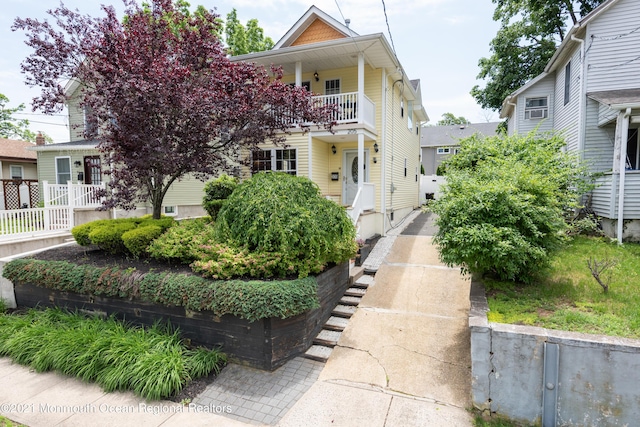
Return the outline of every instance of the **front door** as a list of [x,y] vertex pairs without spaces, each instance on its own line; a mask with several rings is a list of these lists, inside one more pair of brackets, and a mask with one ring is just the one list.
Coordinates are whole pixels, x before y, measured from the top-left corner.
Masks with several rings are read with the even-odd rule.
[[[343,205],[350,206],[352,205],[358,190],[358,183],[360,178],[358,175],[358,150],[344,150],[343,181],[344,186],[343,193]],[[364,175],[363,182],[368,182],[368,151],[365,149],[364,156],[365,154],[364,163]]]

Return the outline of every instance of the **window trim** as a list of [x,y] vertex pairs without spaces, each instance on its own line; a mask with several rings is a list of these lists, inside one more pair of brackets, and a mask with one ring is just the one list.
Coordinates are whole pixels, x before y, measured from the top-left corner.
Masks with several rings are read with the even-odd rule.
[[437,147],[437,149],[436,153],[439,155],[443,155],[450,154],[451,152],[451,148],[449,147]]
[[413,129],[413,101],[408,100],[407,103],[407,119],[408,129],[411,130]]
[[178,207],[175,205],[166,205],[162,207],[163,211],[163,215],[168,216],[177,216],[178,214]]
[[[23,180],[24,178],[24,168],[22,165],[10,164],[9,169],[9,171],[11,179],[16,179]],[[20,172],[20,176],[16,178],[13,173],[13,168],[19,168]]]
[[[54,162],[55,160],[55,172],[56,184],[61,185],[65,185],[70,181],[72,181],[71,156],[56,156]],[[59,180],[58,161],[62,159],[66,159],[68,163],[69,169],[69,178],[67,182],[61,183]]]
[[[535,97],[525,97],[524,120],[540,120],[548,118],[549,106],[549,96],[539,96]],[[527,103],[531,100],[540,100],[545,99],[545,106],[527,107]],[[538,111],[538,110],[542,111],[542,117],[531,117],[531,112],[534,111]]]
[[565,67],[565,71],[564,92],[564,105],[566,105],[570,102],[571,88],[571,61],[569,61]]

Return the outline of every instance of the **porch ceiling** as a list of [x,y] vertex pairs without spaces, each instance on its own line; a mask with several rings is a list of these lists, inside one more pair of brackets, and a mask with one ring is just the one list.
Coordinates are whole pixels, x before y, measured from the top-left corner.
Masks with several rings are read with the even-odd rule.
[[[339,144],[340,143],[352,143],[358,141],[358,134],[356,133],[350,132],[350,130],[337,130],[333,135],[329,132],[312,132],[312,136],[314,139],[329,143]],[[363,131],[364,139],[365,142],[377,141],[376,134],[367,131]]]
[[607,105],[615,109],[620,109],[618,107],[630,107],[635,108],[640,107],[640,88],[634,88],[636,89],[612,90],[587,93],[588,97],[602,104]]

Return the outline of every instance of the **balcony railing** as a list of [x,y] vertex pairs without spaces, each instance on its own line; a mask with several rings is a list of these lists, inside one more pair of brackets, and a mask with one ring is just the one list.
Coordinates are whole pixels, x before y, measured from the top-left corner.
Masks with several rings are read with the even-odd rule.
[[[314,96],[312,101],[318,106],[329,105],[335,105],[338,107],[333,111],[332,120],[339,124],[352,123],[360,123],[367,124],[373,127],[375,126],[375,104],[365,95],[363,96],[364,104],[362,107],[358,105],[358,92],[350,92],[330,95]],[[359,108],[362,108],[362,121],[359,120]]]

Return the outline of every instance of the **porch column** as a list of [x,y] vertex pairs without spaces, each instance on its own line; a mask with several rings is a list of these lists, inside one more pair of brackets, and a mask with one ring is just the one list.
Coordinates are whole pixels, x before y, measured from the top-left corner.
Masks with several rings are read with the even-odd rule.
[[295,85],[297,86],[301,86],[302,84],[302,65],[301,61],[297,61],[295,65]]
[[[364,163],[364,135],[361,130],[358,134],[358,189],[361,193],[362,191],[365,178]],[[362,192],[360,196],[362,198]]]
[[619,156],[618,171],[620,175],[619,184],[618,204],[617,227],[617,237],[618,243],[622,244],[624,215],[624,200],[625,180],[627,149],[629,122],[629,117],[631,113],[631,108],[627,108],[625,112],[620,111],[618,118],[616,129],[616,148],[619,147],[619,151],[615,155]]
[[364,53],[360,52],[358,55],[358,86],[357,105],[357,109],[358,123],[363,123],[364,121],[364,85]]

